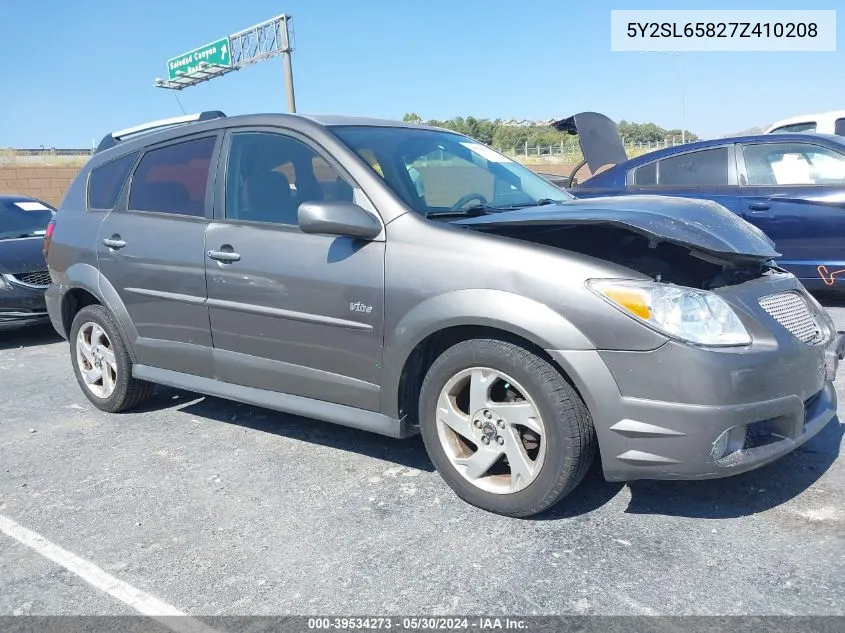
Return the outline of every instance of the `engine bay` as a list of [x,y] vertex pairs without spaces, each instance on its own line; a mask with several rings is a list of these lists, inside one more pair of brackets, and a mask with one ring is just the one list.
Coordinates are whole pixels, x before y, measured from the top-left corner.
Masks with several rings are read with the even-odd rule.
[[693,248],[646,236],[622,227],[592,224],[588,225],[575,225],[500,227],[494,232],[534,243],[567,250],[602,259],[624,266],[649,276],[654,280],[707,290],[738,284],[757,278],[777,269],[772,262],[749,258],[723,259]]

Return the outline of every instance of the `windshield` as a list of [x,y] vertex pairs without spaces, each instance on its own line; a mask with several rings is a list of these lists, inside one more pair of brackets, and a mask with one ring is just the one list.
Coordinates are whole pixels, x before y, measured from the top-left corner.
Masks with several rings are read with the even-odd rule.
[[52,218],[54,212],[49,206],[37,201],[24,199],[16,200],[5,200],[0,200],[0,239],[44,235],[48,224]]
[[509,209],[563,201],[573,197],[522,165],[467,137],[447,131],[393,127],[340,126],[331,128],[333,132],[377,172],[394,192],[414,210],[425,215],[440,214],[482,207],[486,210]]

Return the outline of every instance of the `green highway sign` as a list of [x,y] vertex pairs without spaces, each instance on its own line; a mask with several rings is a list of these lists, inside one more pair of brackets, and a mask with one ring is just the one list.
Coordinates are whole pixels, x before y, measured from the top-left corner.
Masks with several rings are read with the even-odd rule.
[[205,62],[210,65],[232,66],[229,38],[226,37],[173,58],[167,61],[168,74],[171,80],[183,75],[190,74],[200,70],[200,63]]

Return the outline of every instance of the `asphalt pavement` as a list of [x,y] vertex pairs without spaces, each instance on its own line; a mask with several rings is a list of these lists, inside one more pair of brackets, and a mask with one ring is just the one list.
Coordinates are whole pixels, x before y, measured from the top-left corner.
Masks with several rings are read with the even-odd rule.
[[[840,456],[844,426],[835,419],[812,441],[776,463],[744,475],[712,481],[607,483],[595,467],[582,486],[553,510],[535,519],[517,520],[485,513],[460,501],[433,470],[419,439],[397,440],[163,387],[142,410],[115,416],[99,412],[88,403],[73,378],[67,346],[49,327],[0,335],[0,518],[37,535],[30,547],[0,531],[0,614],[130,614],[138,610],[113,589],[115,580],[190,615],[341,614],[708,614],[845,615],[845,461]],[[830,306],[839,330],[845,330],[845,303]],[[841,371],[836,385],[844,398],[845,372]]]

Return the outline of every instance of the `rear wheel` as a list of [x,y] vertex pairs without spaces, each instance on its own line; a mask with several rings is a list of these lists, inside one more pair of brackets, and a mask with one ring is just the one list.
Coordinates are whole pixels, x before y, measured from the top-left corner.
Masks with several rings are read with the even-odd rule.
[[117,412],[136,406],[151,396],[153,384],[132,378],[132,362],[125,344],[111,314],[101,305],[89,305],[79,311],[73,321],[69,338],[75,376],[87,398],[99,409],[110,412]]
[[591,464],[595,449],[595,436],[589,413],[577,393],[549,362],[528,350],[512,343],[493,339],[474,339],[459,343],[448,349],[433,363],[424,380],[420,402],[420,422],[423,439],[430,457],[447,484],[464,500],[486,510],[511,516],[526,517],[542,512],[556,503],[580,483]]

